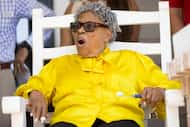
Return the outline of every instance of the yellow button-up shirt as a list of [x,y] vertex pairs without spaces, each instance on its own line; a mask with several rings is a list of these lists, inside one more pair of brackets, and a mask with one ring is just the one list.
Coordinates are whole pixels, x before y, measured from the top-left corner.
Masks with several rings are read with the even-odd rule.
[[[139,107],[140,99],[132,97],[133,94],[141,93],[145,87],[159,87],[168,89],[173,88],[178,88],[181,86],[176,82],[168,80],[166,75],[161,72],[159,68],[154,64],[150,58],[136,52],[124,50],[122,51],[110,51],[107,47],[102,54],[97,57],[91,58],[83,58],[76,54],[64,56],[54,59],[43,68],[39,75],[31,77],[27,83],[19,87],[16,92],[16,95],[27,97],[29,91],[34,90],[38,90],[46,97],[47,101],[52,103],[55,109],[54,115],[51,120],[51,124],[63,121],[72,123],[80,127],[91,127],[91,126],[97,118],[101,119],[107,122],[126,119],[135,121],[142,127],[144,127],[143,118],[144,120],[144,114],[143,109]],[[164,116],[164,112],[163,103],[158,106],[160,116]]]

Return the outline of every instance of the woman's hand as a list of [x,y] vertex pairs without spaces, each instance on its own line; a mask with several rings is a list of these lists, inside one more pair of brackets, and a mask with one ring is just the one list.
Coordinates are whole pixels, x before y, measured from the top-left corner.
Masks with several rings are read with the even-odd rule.
[[21,72],[25,72],[26,71],[24,67],[25,60],[27,59],[29,53],[27,48],[19,48],[15,56],[14,69],[15,75],[18,71],[20,73]]
[[165,89],[157,87],[148,87],[144,88],[144,89],[142,93],[142,103],[145,102],[153,108],[158,104],[156,103],[163,101],[164,99],[164,97]]
[[45,121],[47,114],[47,105],[48,105],[46,100],[44,96],[38,91],[32,91],[30,94],[29,101],[29,105],[31,109],[31,114],[34,118],[36,122],[39,120],[43,123]]

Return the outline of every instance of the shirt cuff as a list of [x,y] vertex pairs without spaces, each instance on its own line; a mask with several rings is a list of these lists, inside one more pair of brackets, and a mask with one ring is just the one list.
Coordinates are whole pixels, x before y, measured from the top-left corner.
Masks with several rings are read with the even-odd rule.
[[29,98],[30,93],[33,91],[36,91],[33,89],[29,89],[25,91],[23,95],[24,98]]

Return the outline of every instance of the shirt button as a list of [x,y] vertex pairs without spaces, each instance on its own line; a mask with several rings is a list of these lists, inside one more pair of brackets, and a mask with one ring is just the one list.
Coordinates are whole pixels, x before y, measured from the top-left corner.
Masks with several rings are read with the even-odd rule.
[[119,96],[123,96],[125,94],[121,91],[119,91],[115,93],[117,94],[115,95]]

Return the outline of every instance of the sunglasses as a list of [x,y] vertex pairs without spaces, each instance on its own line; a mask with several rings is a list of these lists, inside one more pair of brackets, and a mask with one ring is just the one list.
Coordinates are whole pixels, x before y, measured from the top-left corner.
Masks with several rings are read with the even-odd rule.
[[70,24],[70,28],[72,32],[77,32],[82,26],[86,33],[87,32],[94,32],[97,27],[103,27],[108,28],[108,26],[104,24],[93,22],[87,22],[83,23],[79,22],[74,22]]

